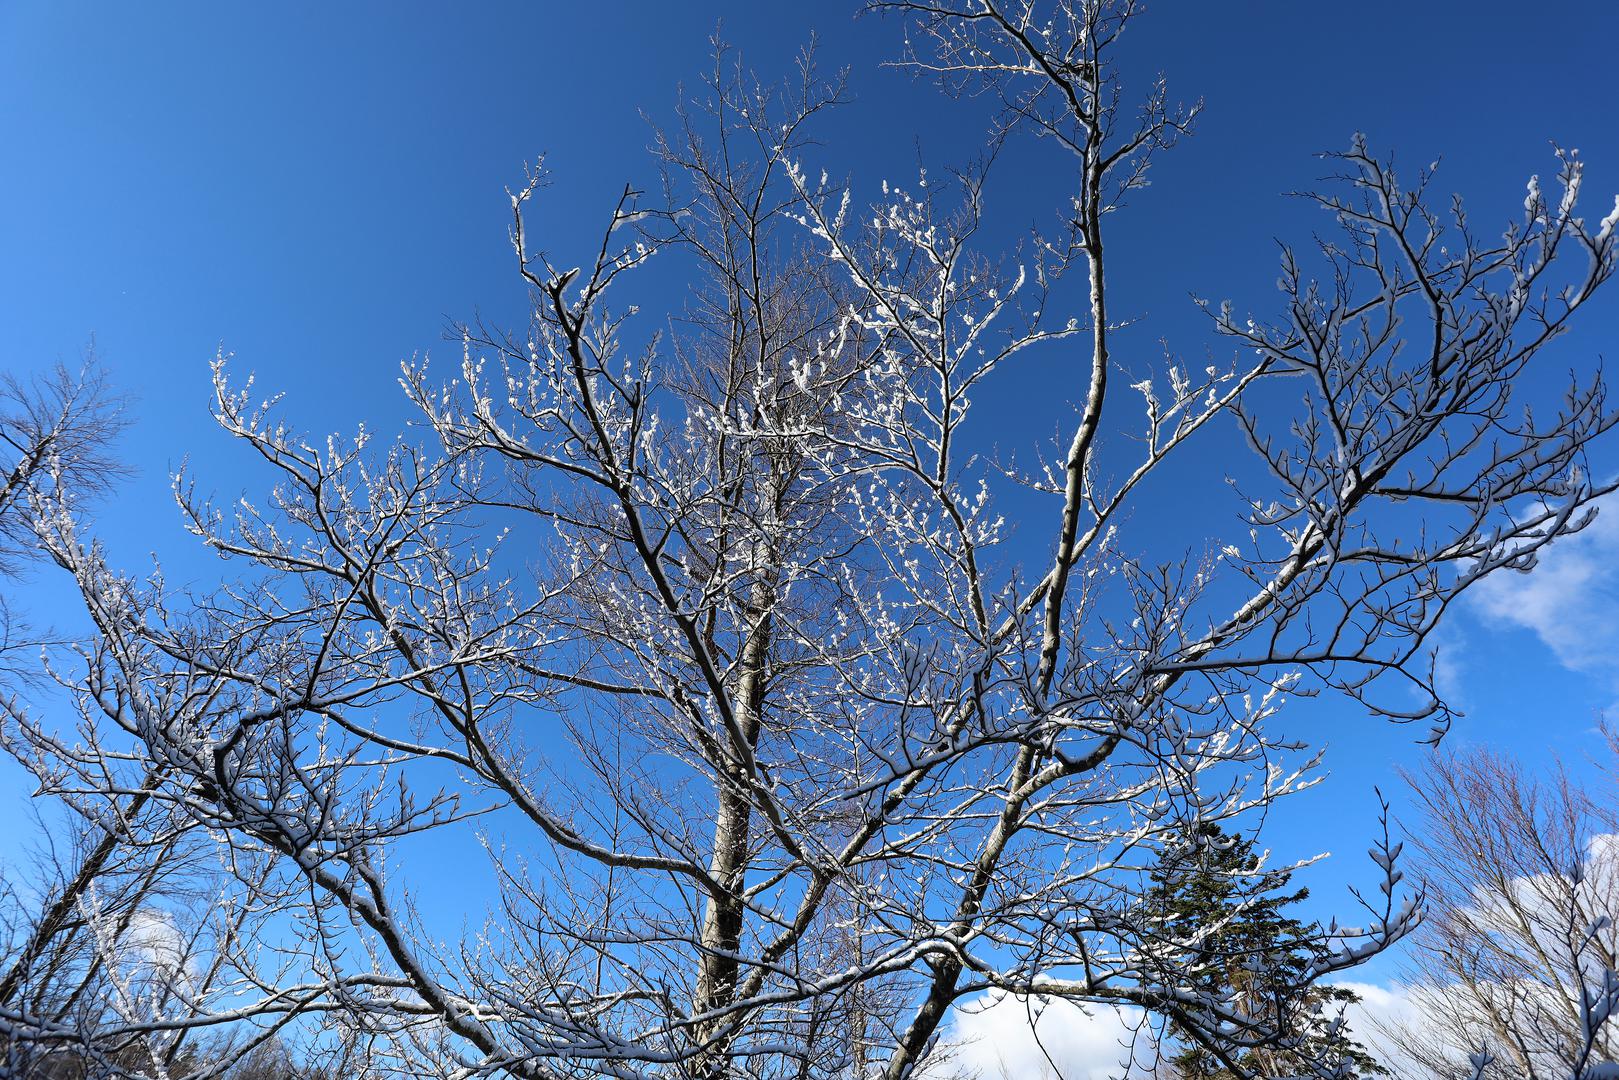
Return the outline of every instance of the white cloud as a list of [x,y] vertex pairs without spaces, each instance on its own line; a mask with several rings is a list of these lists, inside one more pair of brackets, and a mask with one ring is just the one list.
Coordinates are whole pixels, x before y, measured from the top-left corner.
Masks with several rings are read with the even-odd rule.
[[1359,994],[1360,1000],[1346,1009],[1345,1016],[1350,1032],[1394,1077],[1419,1077],[1424,1072],[1397,1048],[1391,1036],[1395,1032],[1403,1032],[1429,1046],[1436,1047],[1446,1042],[1442,1033],[1429,1022],[1436,1002],[1429,1000],[1433,995],[1400,986],[1389,987],[1367,983],[1347,982],[1339,984]]
[[129,916],[129,923],[116,947],[118,954],[126,961],[166,972],[179,972],[184,970],[189,944],[170,914],[156,909],[142,907]]
[[1466,659],[1469,647],[1469,636],[1460,620],[1445,620],[1440,623],[1427,642],[1434,653],[1434,688],[1451,706],[1466,710],[1471,708],[1470,684]]
[[1499,572],[1479,582],[1473,591],[1474,610],[1487,621],[1531,630],[1545,643],[1564,666],[1579,671],[1619,677],[1619,541],[1619,505],[1609,504],[1584,531],[1558,540],[1541,551],[1537,567],[1527,574]]
[[[1442,1059],[1459,1066],[1479,1047],[1462,1043],[1456,1026],[1443,1021],[1456,1013],[1473,1015],[1477,1006],[1459,986],[1425,987],[1385,986],[1361,983],[1343,983],[1361,995],[1361,1001],[1345,1010],[1352,1034],[1393,1077],[1409,1080],[1435,1076],[1432,1068],[1419,1063],[1399,1043],[1427,1056],[1429,1061]],[[1555,1057],[1540,1058],[1544,1071],[1536,1075],[1559,1077]],[[1498,1070],[1488,1075],[1499,1078],[1516,1076],[1505,1063],[1498,1062]]]
[[[1123,1077],[1133,1049],[1137,1069],[1129,1077],[1151,1077],[1152,1047],[1140,1010],[1083,1009],[1065,1002],[1050,1002],[1032,1027],[1028,1003],[1006,997],[992,1002],[988,996],[958,1013],[944,1039],[951,1047],[949,1057],[929,1070],[930,1080],[976,1077],[980,1080],[1113,1080]],[[1425,1074],[1393,1045],[1389,1033],[1401,1030],[1430,1046],[1442,1045],[1446,1037],[1427,1018],[1444,1014],[1445,994],[1370,983],[1347,982],[1340,984],[1356,992],[1361,999],[1345,1011],[1350,1033],[1397,1077],[1417,1077]]]
[[1107,1080],[1123,1075],[1134,1045],[1139,1042],[1140,1062],[1150,1060],[1150,1041],[1144,1032],[1136,1039],[1143,1018],[1140,1010],[1078,1005],[1054,999],[1041,1005],[1004,996],[993,998],[987,995],[957,1011],[946,1039],[952,1046],[951,1057],[933,1072],[940,1078],[956,1075],[980,1077],[984,1080]]
[[139,977],[159,978],[165,982],[180,981],[189,984],[194,973],[190,970],[191,944],[170,913],[144,905],[131,912],[108,913],[101,908],[96,891],[92,888],[79,897],[79,910],[94,934],[98,953],[116,979],[125,981]]

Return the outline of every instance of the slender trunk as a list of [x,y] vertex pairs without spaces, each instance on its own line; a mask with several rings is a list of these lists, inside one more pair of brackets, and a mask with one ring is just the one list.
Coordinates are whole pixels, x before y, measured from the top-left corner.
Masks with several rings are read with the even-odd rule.
[[[745,910],[742,896],[748,860],[752,805],[744,763],[735,754],[720,766],[713,849],[709,870],[719,889],[708,897],[700,943],[701,951],[694,1009],[698,1016],[732,1003],[739,976],[739,954]],[[748,611],[750,623],[744,642],[735,689],[738,725],[751,750],[758,746],[771,632],[772,577],[768,575],[752,587]],[[703,1078],[724,1075],[723,1037],[718,1045],[706,1049],[694,1074]],[[698,1024],[697,1032],[700,1042],[716,1041],[726,1024],[721,1019]]]

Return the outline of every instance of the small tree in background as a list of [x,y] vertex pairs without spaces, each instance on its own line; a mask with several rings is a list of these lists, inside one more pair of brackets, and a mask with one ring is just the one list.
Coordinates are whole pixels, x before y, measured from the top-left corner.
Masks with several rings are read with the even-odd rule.
[[[1341,1024],[1342,1009],[1360,998],[1346,987],[1314,983],[1304,994],[1283,992],[1283,986],[1296,986],[1320,959],[1321,928],[1290,915],[1287,910],[1309,898],[1308,888],[1291,889],[1291,869],[1265,869],[1251,838],[1229,833],[1215,823],[1202,823],[1180,846],[1169,849],[1151,875],[1147,905],[1163,922],[1167,940],[1177,943],[1167,962],[1185,971],[1186,981],[1202,993],[1231,1000],[1254,1019],[1256,1027],[1275,1033],[1266,1044],[1235,1054],[1241,1067],[1262,1076],[1306,1075],[1311,1063],[1341,1066],[1344,1077],[1387,1073]],[[1167,1059],[1176,1076],[1188,1080],[1237,1080],[1238,1075],[1200,1041],[1199,1035],[1171,1017],[1167,1029],[1187,1045]]]
[[1424,878],[1428,901],[1404,982],[1417,1007],[1411,1022],[1385,1025],[1384,1036],[1407,1063],[1408,1076],[1442,1078],[1468,1074],[1483,1078],[1597,1076],[1592,1068],[1619,1060],[1619,1032],[1603,1022],[1619,1000],[1619,936],[1613,924],[1619,916],[1619,804],[1611,774],[1596,784],[1581,784],[1560,764],[1547,776],[1538,776],[1517,759],[1480,748],[1437,754],[1424,770],[1407,775],[1420,816],[1409,829],[1415,856],[1413,869]]

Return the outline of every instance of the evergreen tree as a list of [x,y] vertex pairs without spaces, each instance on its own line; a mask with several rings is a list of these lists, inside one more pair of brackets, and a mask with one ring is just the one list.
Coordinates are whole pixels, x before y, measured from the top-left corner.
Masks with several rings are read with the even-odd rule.
[[[1211,995],[1228,998],[1242,1011],[1270,1022],[1283,1036],[1283,1044],[1227,1053],[1244,1068],[1267,1078],[1312,1075],[1320,1062],[1334,1063],[1346,1079],[1388,1074],[1335,1018],[1344,1006],[1359,1001],[1358,995],[1344,987],[1317,985],[1295,991],[1322,948],[1319,924],[1305,924],[1286,911],[1309,897],[1306,887],[1290,891],[1290,871],[1261,871],[1250,839],[1226,833],[1217,824],[1205,823],[1179,847],[1166,852],[1152,874],[1148,903],[1158,908],[1167,936],[1183,942],[1206,930],[1194,954],[1175,959],[1189,966],[1192,984]],[[1168,1059],[1178,1080],[1234,1080],[1235,1075],[1212,1051],[1191,1041],[1183,1027],[1171,1020],[1170,1031],[1183,1039],[1184,1047]],[[1257,972],[1250,958],[1267,955],[1276,961]]]

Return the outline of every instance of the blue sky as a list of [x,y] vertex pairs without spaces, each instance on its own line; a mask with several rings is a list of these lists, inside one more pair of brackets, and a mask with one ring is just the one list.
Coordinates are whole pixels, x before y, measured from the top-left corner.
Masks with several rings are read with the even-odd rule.
[[[288,414],[304,429],[397,428],[406,415],[395,381],[400,360],[424,352],[455,353],[441,338],[450,318],[520,321],[525,297],[509,258],[505,189],[543,152],[555,178],[541,208],[542,245],[560,251],[587,241],[625,183],[653,183],[647,121],[670,118],[679,85],[702,74],[715,24],[763,76],[782,74],[813,31],[824,68],[849,67],[854,101],[822,127],[821,165],[875,198],[879,181],[965,162],[983,139],[982,108],[945,102],[930,85],[879,64],[899,51],[901,25],[828,3],[379,4],[283,5],[7,3],[0,14],[0,312],[6,368],[25,372],[78,354],[92,335],[137,419],[122,445],[137,474],[100,517],[116,559],[137,568],[148,552],[163,554],[171,580],[206,580],[215,570],[187,544],[169,498],[168,472],[189,456],[203,485],[228,495],[257,482],[209,420],[207,362],[223,347],[268,390],[285,390]],[[1327,222],[1284,196],[1325,171],[1313,152],[1343,147],[1356,129],[1412,166],[1442,158],[1438,187],[1468,193],[1478,221],[1494,224],[1518,209],[1528,174],[1554,172],[1550,141],[1580,148],[1597,217],[1619,185],[1619,132],[1610,70],[1619,6],[1608,3],[1158,3],[1133,32],[1124,61],[1137,80],[1163,70],[1174,97],[1208,102],[1195,137],[1166,157],[1114,228],[1115,308],[1140,320],[1125,346],[1156,360],[1161,340],[1193,358],[1219,347],[1187,297],[1193,293],[1263,307],[1272,297],[1277,236],[1303,243]],[[1594,753],[1593,712],[1619,702],[1618,522],[1555,551],[1546,572],[1501,586],[1457,613],[1449,667],[1467,716],[1454,737],[1489,742],[1529,758]],[[1319,896],[1341,909],[1343,882],[1362,876],[1374,784],[1395,788],[1391,762],[1420,763],[1411,732],[1378,726],[1341,703],[1301,702],[1286,718],[1292,731],[1333,746],[1330,781],[1292,805],[1268,839],[1289,857],[1327,848],[1352,855],[1311,872]],[[1041,148],[1018,146],[999,165],[990,191],[1003,224],[1043,215],[1062,180]],[[1614,348],[1619,296],[1597,302],[1541,370],[1551,376]],[[1023,433],[1019,402],[989,400],[983,423]],[[11,772],[0,772],[0,813],[22,808],[22,789]],[[1178,492],[1185,506],[1216,506],[1208,490]],[[1614,471],[1613,446],[1597,464]]]

